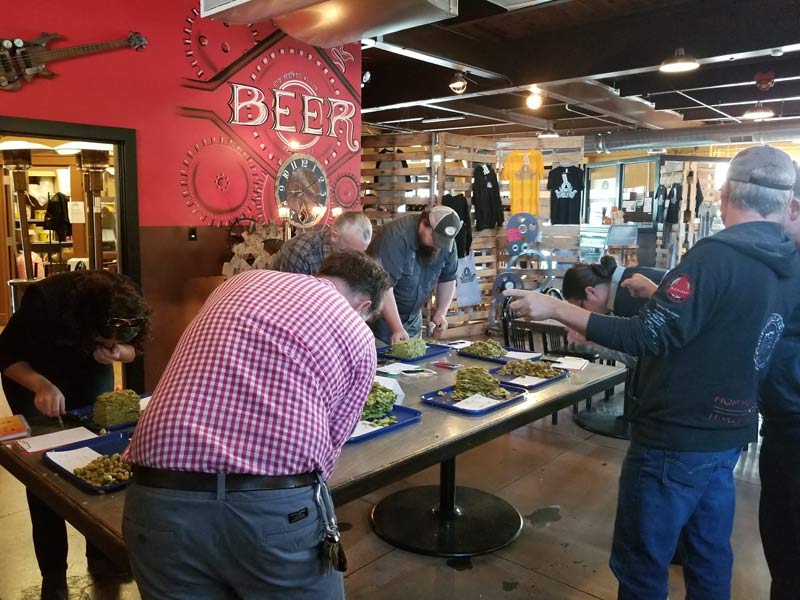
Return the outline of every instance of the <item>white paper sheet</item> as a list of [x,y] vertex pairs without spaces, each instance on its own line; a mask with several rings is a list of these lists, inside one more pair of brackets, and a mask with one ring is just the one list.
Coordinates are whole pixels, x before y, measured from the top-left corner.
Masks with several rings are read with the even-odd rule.
[[76,201],[72,200],[67,203],[68,211],[68,220],[74,224],[86,223],[85,208],[85,203],[81,201]]
[[532,376],[520,376],[510,381],[510,383],[525,386],[533,386],[548,381],[545,379]]
[[93,460],[101,456],[100,454],[90,448],[85,447],[67,451],[51,451],[48,455],[50,459],[70,472],[77,468],[84,467]]
[[350,437],[350,439],[355,439],[373,431],[377,429],[381,429],[383,426],[373,423],[365,421],[359,421],[354,431]]
[[419,371],[422,369],[418,365],[406,363],[396,362],[397,363],[392,363],[379,367],[377,371],[385,374],[396,375],[408,371]]
[[445,345],[458,350],[466,347],[472,344],[472,342],[464,340],[455,340],[453,341],[439,341],[440,344]]
[[567,370],[576,371],[584,369],[589,364],[588,360],[583,359],[576,357],[561,357],[558,361],[552,364],[552,367]]
[[148,395],[141,398],[140,399],[140,412],[144,412],[145,408],[146,409],[149,404],[152,397],[151,395]]
[[493,406],[499,403],[499,400],[484,396],[480,394],[473,394],[473,395],[453,405],[455,407],[467,410],[482,410]]
[[38,452],[64,445],[97,437],[97,435],[84,427],[79,427],[37,436],[15,441],[21,448],[30,453]]
[[508,351],[504,357],[511,358],[517,360],[523,360],[538,359],[543,355],[540,353],[525,352],[515,351]]

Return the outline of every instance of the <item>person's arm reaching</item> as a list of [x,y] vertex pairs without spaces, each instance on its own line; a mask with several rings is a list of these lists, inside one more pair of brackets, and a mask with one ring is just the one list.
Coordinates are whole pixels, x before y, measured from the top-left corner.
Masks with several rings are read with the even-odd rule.
[[3,376],[12,380],[34,393],[34,403],[36,407],[42,414],[53,417],[65,413],[65,399],[62,392],[46,378],[33,369],[27,362],[21,361],[8,366],[3,372]]
[[435,338],[441,338],[447,330],[448,326],[446,315],[455,293],[456,282],[454,281],[441,282],[437,284],[436,299],[436,309],[434,314],[432,320],[436,327],[433,334]]
[[587,339],[606,347],[636,356],[661,355],[670,350],[683,347],[701,331],[707,319],[711,318],[718,297],[724,297],[725,292],[711,281],[714,273],[723,272],[725,267],[717,261],[715,251],[706,245],[707,250],[702,255],[703,267],[699,264],[701,260],[698,254],[687,254],[679,267],[669,273],[657,291],[637,316],[630,319],[590,313],[580,308],[536,292],[521,290],[507,290],[504,295],[518,297],[510,306],[517,314],[530,320],[556,319],[572,329],[585,335]]
[[395,298],[393,288],[389,288],[384,296],[381,312],[381,316],[385,321],[391,332],[391,337],[390,344],[410,338],[408,334],[404,328],[400,317]]

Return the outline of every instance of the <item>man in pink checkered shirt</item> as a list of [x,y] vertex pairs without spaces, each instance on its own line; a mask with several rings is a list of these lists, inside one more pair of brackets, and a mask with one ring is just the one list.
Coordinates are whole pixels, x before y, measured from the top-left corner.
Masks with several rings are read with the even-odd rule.
[[138,426],[126,457],[134,464],[134,480],[127,492],[123,529],[137,583],[143,598],[306,598],[315,600],[344,598],[341,572],[328,572],[319,552],[327,514],[314,494],[318,476],[328,479],[342,447],[355,427],[374,378],[376,357],[374,337],[364,321],[380,309],[381,298],[388,288],[388,276],[374,260],[355,252],[331,253],[316,277],[270,271],[248,271],[227,281],[214,292],[182,336]]

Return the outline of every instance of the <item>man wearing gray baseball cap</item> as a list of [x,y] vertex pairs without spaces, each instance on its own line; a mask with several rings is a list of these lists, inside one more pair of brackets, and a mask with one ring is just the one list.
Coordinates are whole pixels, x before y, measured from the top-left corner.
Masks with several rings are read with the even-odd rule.
[[378,260],[389,275],[392,287],[386,294],[381,316],[371,325],[376,338],[386,344],[391,344],[401,340],[420,335],[422,326],[421,309],[436,287],[436,309],[431,321],[435,324],[434,337],[441,337],[447,328],[446,312],[454,296],[457,272],[457,258],[455,239],[462,225],[458,215],[450,208],[438,205],[426,209],[418,214],[407,214],[388,223],[376,234],[367,252]]
[[631,319],[595,314],[544,295],[516,289],[504,293],[519,297],[510,308],[532,321],[553,318],[584,334],[588,340],[641,358],[632,396],[636,397],[632,418],[632,439],[620,475],[618,504],[610,565],[619,582],[619,600],[664,600],[667,596],[669,563],[681,535],[687,599],[730,600],[733,555],[729,541],[733,525],[735,498],[733,471],[742,447],[757,438],[758,388],[788,318],[800,299],[800,259],[782,224],[795,179],[794,164],[785,152],[765,145],[742,150],[731,161],[726,181],[720,192],[722,217],[727,229],[696,243],[677,267],[668,273],[639,314]]

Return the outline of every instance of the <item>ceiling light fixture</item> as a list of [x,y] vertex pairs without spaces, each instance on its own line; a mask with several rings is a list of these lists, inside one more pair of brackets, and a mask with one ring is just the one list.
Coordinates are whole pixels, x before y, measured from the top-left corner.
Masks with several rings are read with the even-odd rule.
[[361,88],[363,88],[370,83],[371,79],[371,73],[368,69],[362,74],[361,83]]
[[462,115],[456,115],[458,116],[453,116],[433,118],[423,119],[420,122],[423,124],[432,123],[436,123],[452,121],[464,120],[466,116]]
[[665,73],[681,73],[691,71],[697,69],[700,65],[696,58],[690,55],[687,55],[682,47],[676,49],[675,55],[663,61],[658,70]]
[[462,94],[466,91],[468,83],[466,77],[458,71],[449,85],[449,87],[454,94]]
[[526,104],[529,109],[533,110],[537,110],[542,106],[543,102],[543,98],[542,94],[538,91],[533,91],[526,99]]
[[538,139],[547,139],[558,138],[561,136],[556,131],[549,129],[548,130],[542,131],[538,133]]
[[753,108],[748,109],[742,116],[743,119],[752,120],[761,120],[770,118],[775,116],[774,112],[771,108],[763,106],[761,101],[758,101]]

